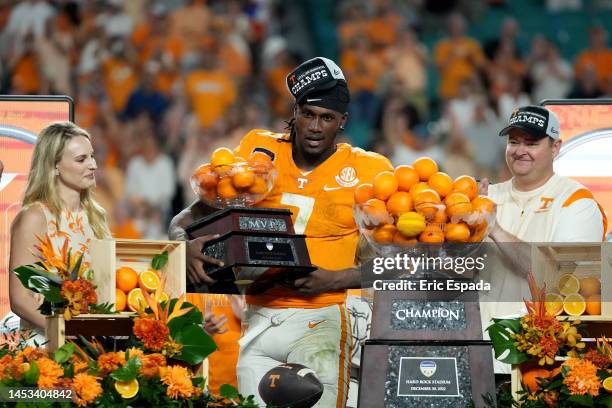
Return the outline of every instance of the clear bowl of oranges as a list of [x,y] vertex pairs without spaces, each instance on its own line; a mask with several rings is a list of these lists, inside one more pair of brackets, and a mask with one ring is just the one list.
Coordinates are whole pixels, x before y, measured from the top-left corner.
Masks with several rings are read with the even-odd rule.
[[262,152],[255,152],[247,159],[237,156],[229,148],[218,148],[213,152],[210,163],[203,164],[196,169],[190,180],[193,191],[206,203],[217,208],[223,208],[231,206],[249,207],[263,200],[270,192],[274,185],[277,173],[270,157]]
[[488,234],[494,225],[496,213],[495,203],[488,197],[478,194],[478,184],[473,177],[465,175],[453,179],[445,173],[439,171],[437,163],[432,158],[422,157],[411,164],[398,166],[392,171],[384,171],[375,176],[372,184],[362,184],[356,188],[354,213],[357,224],[362,233],[379,254],[387,255],[398,252],[423,251],[424,244],[438,244],[438,248],[446,245],[461,250],[472,250],[474,245],[465,245],[480,243]]

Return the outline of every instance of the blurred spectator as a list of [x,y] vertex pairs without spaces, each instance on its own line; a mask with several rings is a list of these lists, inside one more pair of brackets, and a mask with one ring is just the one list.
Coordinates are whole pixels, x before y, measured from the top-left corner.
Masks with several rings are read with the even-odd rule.
[[71,82],[71,70],[72,66],[71,55],[72,48],[75,46],[74,40],[70,34],[63,35],[61,30],[58,27],[58,18],[51,18],[47,20],[45,27],[45,35],[36,41],[35,49],[37,54],[42,74],[48,87],[47,93],[71,95],[74,94]]
[[567,97],[572,99],[579,98],[597,98],[602,96],[601,84],[598,80],[596,70],[594,66],[588,65],[581,71],[582,75],[578,77],[573,89]]
[[448,37],[441,40],[436,44],[434,51],[434,59],[440,74],[440,82],[439,95],[443,98],[452,98],[458,95],[459,86],[463,80],[470,78],[477,74],[484,66],[485,58],[480,45],[476,40],[465,35],[466,25],[464,17],[460,14],[454,13],[448,19]]
[[398,39],[397,34],[400,30],[402,23],[403,23],[402,18],[395,10],[390,0],[379,0],[374,3],[374,10],[373,17],[367,22],[366,29],[367,35],[374,47],[383,49],[396,43]]
[[446,119],[452,121],[462,132],[466,132],[466,129],[473,124],[475,116],[476,107],[484,97],[483,95],[484,91],[481,83],[476,77],[464,79],[460,85],[457,97],[452,99],[448,102],[446,111],[445,112]]
[[497,110],[500,118],[510,117],[512,112],[519,107],[526,106],[531,104],[531,100],[528,94],[523,91],[523,81],[521,77],[515,76],[511,76],[508,80],[507,90],[501,94],[498,100],[498,105]]
[[157,3],[149,8],[147,18],[136,27],[131,36],[131,41],[138,55],[139,62],[143,64],[154,58],[164,61],[170,60],[174,63],[178,63],[181,59],[184,53],[184,43],[179,35],[171,31],[170,20],[166,6],[162,3]]
[[55,9],[45,0],[26,0],[18,2],[12,9],[6,29],[7,33],[12,37],[17,47],[21,47],[24,39],[29,35],[31,35],[38,39],[42,38],[45,33],[45,27],[48,19],[55,15]]
[[280,118],[289,118],[292,112],[294,101],[287,89],[285,79],[287,75],[299,62],[288,50],[284,49],[278,52],[274,57],[272,63],[265,73],[266,83],[268,90],[268,99],[270,108],[273,114]]
[[107,214],[112,215],[115,207],[122,198],[124,194],[124,176],[120,168],[109,161],[110,150],[108,141],[104,132],[106,130],[99,125],[95,125],[89,129],[92,138],[93,146],[98,166],[96,173],[96,199],[101,206],[106,210]]
[[138,136],[140,144],[140,153],[130,159],[127,165],[125,184],[125,197],[132,203],[141,201],[151,208],[152,213],[158,210],[164,215],[169,206],[175,190],[175,174],[174,165],[169,157],[161,151],[158,139],[155,134],[152,120],[145,114],[141,114],[138,118]]
[[394,45],[388,48],[385,56],[389,69],[383,80],[388,92],[393,92],[394,95],[398,95],[418,106],[420,114],[424,115],[427,111],[427,104],[425,92],[427,84],[427,73],[428,51],[418,40],[415,33],[409,29],[401,31],[398,35],[398,42]]
[[164,114],[168,107],[168,102],[165,96],[155,88],[155,73],[158,68],[156,64],[152,62],[144,65],[140,78],[139,86],[130,94],[123,115],[126,119],[134,119],[142,113],[147,113],[153,119],[156,124],[162,120]]
[[595,74],[600,86],[605,86],[609,76],[612,75],[612,50],[609,49],[607,43],[607,32],[602,26],[595,26],[590,29],[589,36],[589,48],[580,53],[576,58],[575,67],[575,77],[581,79],[585,77],[585,72],[593,70]]
[[527,48],[527,43],[521,35],[518,21],[512,17],[506,17],[503,21],[500,30],[499,37],[487,42],[484,47],[484,52],[488,59],[494,59],[500,47],[506,44],[512,45],[515,54],[514,57],[521,58],[520,51]]
[[515,77],[522,81],[527,73],[527,68],[521,59],[516,56],[515,47],[514,43],[505,42],[500,44],[494,59],[490,63],[487,67],[487,76],[489,83],[489,91],[493,99],[497,101],[502,95],[511,91],[512,82]]
[[127,14],[124,10],[124,0],[106,0],[106,6],[103,12],[98,15],[96,19],[96,25],[103,28],[104,32],[108,38],[115,38],[113,37],[126,38],[131,34],[134,28],[134,23],[130,15]]
[[37,54],[35,50],[34,39],[32,34],[27,34],[23,40],[21,47],[14,44],[14,48],[9,60],[8,65],[9,71],[12,72],[11,81],[12,93],[17,94],[29,94],[46,93],[42,90],[46,88],[44,78],[40,72],[40,62]]
[[138,84],[138,75],[135,68],[136,57],[134,51],[125,39],[116,38],[110,42],[109,47],[110,53],[102,57],[102,72],[107,96],[114,111],[118,113],[125,109],[129,96],[136,88]]
[[[495,137],[499,129],[505,123],[499,118],[507,116],[498,116],[490,106],[486,96],[481,94],[474,98],[474,108],[472,114],[472,118],[468,125],[463,129],[458,126],[456,121],[451,122],[450,140],[448,144],[451,152],[454,151],[464,157],[469,156],[471,160],[472,168],[472,172],[463,172],[462,174],[486,175],[490,174],[495,170],[505,148],[505,141],[501,138]],[[463,140],[465,145],[464,150],[459,147],[461,140]],[[450,157],[447,157],[447,162],[453,162]],[[467,167],[464,162],[463,167]]]
[[206,0],[189,0],[186,5],[173,11],[171,15],[171,32],[179,37],[184,45],[184,51],[187,53],[201,49],[202,47],[206,48],[210,46],[210,40],[209,31],[212,18],[211,14],[206,4]]
[[543,39],[544,43],[544,48],[542,58],[534,61],[529,72],[533,82],[532,93],[532,98],[533,102],[538,103],[545,99],[558,99],[565,98],[570,91],[573,78],[573,71],[571,65],[565,60],[561,58],[559,48],[553,43]]
[[219,64],[218,60],[208,53],[201,53],[198,57],[194,56],[195,59],[199,59],[198,67],[187,75],[185,81],[185,88],[190,100],[192,110],[198,119],[201,126],[206,127],[210,126],[217,120],[223,116],[228,108],[236,101],[237,96],[237,90],[232,77],[226,72],[219,68]]
[[127,201],[122,201],[115,205],[112,215],[112,222],[110,227],[113,238],[135,239],[139,239],[143,238],[143,234],[138,228],[135,221],[132,208]]

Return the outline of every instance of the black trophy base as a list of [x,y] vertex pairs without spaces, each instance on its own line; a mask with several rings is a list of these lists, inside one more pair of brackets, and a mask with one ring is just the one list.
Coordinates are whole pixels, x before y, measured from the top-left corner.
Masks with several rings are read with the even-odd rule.
[[287,268],[281,265],[274,264],[259,266],[245,265],[236,263],[231,265],[227,265],[223,267],[216,267],[206,273],[217,282],[213,284],[197,284],[187,283],[187,293],[207,293],[230,294],[256,293],[269,287],[275,282],[290,279],[296,279],[305,276],[317,268],[313,266],[303,266]]
[[423,407],[438,408],[464,408],[473,402],[476,407],[488,406],[485,402],[485,396],[490,395],[495,402],[495,379],[493,369],[491,342],[486,341],[403,341],[369,340],[362,347],[361,370],[358,403],[359,408],[419,408]]

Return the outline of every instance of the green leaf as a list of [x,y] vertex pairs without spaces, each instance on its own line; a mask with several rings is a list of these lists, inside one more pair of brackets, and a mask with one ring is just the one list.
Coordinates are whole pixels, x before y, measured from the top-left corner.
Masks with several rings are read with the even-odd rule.
[[[487,330],[491,339],[495,353],[495,356],[499,361],[510,364],[519,364],[528,360],[529,356],[525,353],[521,352],[517,349],[514,341],[509,335],[513,333],[517,333],[513,331],[516,327],[511,320],[496,320],[496,322],[488,327]],[[504,357],[500,358],[507,350],[508,354]],[[520,331],[520,326],[516,329]]]
[[14,269],[14,272],[24,286],[24,287],[28,288],[28,282],[32,276],[41,276],[46,278],[58,285],[61,286],[63,281],[60,277],[55,274],[51,273],[40,267],[33,265],[25,265]]
[[608,396],[601,398],[598,402],[607,408],[612,408],[612,395],[608,395]]
[[151,264],[152,269],[157,270],[161,270],[167,263],[169,258],[168,253],[168,251],[165,251],[161,254],[159,254],[153,257]]
[[[193,307],[193,309],[184,315],[174,318],[168,323],[168,327],[170,331],[171,336],[174,338],[177,333],[185,326],[192,324],[199,325],[201,326],[203,322],[203,316],[199,309],[190,303],[184,302],[181,307],[182,310],[189,307]],[[173,311],[176,304],[177,299],[171,299],[169,309],[169,314]]]
[[236,388],[229,384],[222,384],[220,388],[220,395],[225,398],[230,399],[236,399],[240,396]]
[[70,274],[70,280],[76,280],[78,277],[79,279],[78,273],[82,264],[83,254],[81,254],[78,259],[73,269]]
[[31,361],[29,369],[24,373],[24,378],[26,385],[35,386],[39,378],[40,372],[38,367],[35,361]]
[[118,313],[114,310],[115,306],[113,303],[105,302],[106,303],[96,304],[90,304],[89,307],[89,313],[96,314],[114,314]]
[[142,365],[141,361],[136,355],[128,360],[124,366],[117,369],[110,374],[110,377],[117,381],[129,381],[137,377],[139,373],[140,368]]
[[569,400],[567,401],[580,405],[578,406],[590,407],[594,407],[594,401],[592,396],[590,395],[573,395],[567,399]]
[[72,343],[66,343],[56,350],[53,354],[53,358],[56,362],[60,364],[64,363],[73,356],[75,349],[75,345]]
[[28,281],[28,288],[43,295],[45,299],[53,303],[60,303],[64,301],[64,299],[61,295],[61,287],[53,282],[51,282],[48,278],[41,276],[31,276]]
[[176,358],[186,362],[191,365],[195,365],[201,363],[206,357],[218,348],[212,339],[204,330],[200,325],[191,324],[181,328],[172,338],[178,343],[182,345],[181,354]]

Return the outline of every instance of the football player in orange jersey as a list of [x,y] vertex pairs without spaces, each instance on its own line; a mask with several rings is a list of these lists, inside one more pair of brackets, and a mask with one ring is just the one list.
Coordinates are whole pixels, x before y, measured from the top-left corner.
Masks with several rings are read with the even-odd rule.
[[[360,288],[360,272],[354,265],[359,237],[352,211],[355,186],[370,182],[379,171],[392,170],[390,162],[383,156],[336,142],[336,137],[343,129],[348,117],[347,110],[350,98],[347,83],[340,68],[330,59],[316,58],[303,63],[287,76],[287,85],[296,102],[289,134],[278,134],[263,130],[252,130],[244,137],[236,151],[237,155],[248,157],[255,151],[267,154],[274,162],[278,175],[273,191],[257,206],[291,209],[295,232],[305,234],[311,262],[319,268],[305,277],[280,283],[257,295],[247,296],[248,308],[243,320],[247,329],[240,341],[240,355],[237,370],[240,393],[254,396],[261,403],[258,391],[259,381],[269,369],[286,362],[302,364],[312,369],[324,386],[324,393],[317,407],[345,407],[350,365],[350,324],[345,305],[346,288]],[[179,214],[171,224],[170,237],[184,237],[184,227],[207,213],[206,205],[196,202]],[[202,263],[208,261],[201,254],[202,246],[207,237],[188,242],[189,254],[198,254],[191,259],[189,278],[196,282],[212,283],[212,279],[203,272]]]

